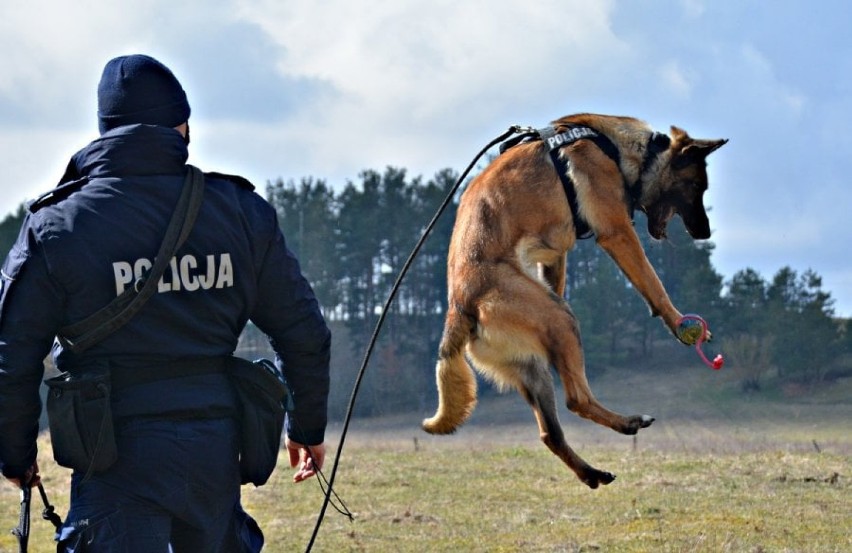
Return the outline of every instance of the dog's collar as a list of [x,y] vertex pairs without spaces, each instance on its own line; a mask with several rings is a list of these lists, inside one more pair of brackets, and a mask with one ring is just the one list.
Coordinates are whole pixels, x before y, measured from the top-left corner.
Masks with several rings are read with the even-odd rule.
[[628,188],[628,193],[631,204],[629,207],[632,220],[634,211],[638,208],[641,210],[640,202],[643,190],[644,178],[656,160],[660,153],[667,150],[671,144],[671,140],[669,136],[665,134],[657,132],[653,132],[649,137],[645,148],[645,152],[642,165],[636,179]]

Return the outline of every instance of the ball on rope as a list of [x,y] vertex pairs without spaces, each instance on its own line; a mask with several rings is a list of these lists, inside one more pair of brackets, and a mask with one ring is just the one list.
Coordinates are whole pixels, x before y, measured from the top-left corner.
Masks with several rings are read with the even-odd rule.
[[676,331],[677,336],[685,345],[694,345],[698,354],[705,364],[712,369],[717,370],[721,369],[724,364],[724,358],[720,353],[711,361],[707,358],[701,348],[701,344],[709,337],[709,330],[706,321],[698,315],[692,314],[686,314],[678,321]]
[[684,344],[692,346],[703,340],[706,332],[706,328],[703,324],[701,319],[691,316],[685,316],[680,319],[677,328],[677,336]]

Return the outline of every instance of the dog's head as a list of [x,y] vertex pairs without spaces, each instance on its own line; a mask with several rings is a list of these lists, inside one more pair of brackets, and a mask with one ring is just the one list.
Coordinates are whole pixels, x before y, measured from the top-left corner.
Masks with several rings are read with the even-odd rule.
[[673,126],[671,131],[668,161],[658,174],[655,182],[647,184],[648,188],[643,194],[643,199],[648,198],[642,207],[648,217],[648,231],[654,239],[665,239],[668,223],[675,214],[680,215],[690,236],[695,239],[708,239],[711,233],[709,221],[703,201],[703,196],[708,187],[706,168],[706,157],[711,153],[726,143],[728,139],[708,140],[693,139],[683,130]]

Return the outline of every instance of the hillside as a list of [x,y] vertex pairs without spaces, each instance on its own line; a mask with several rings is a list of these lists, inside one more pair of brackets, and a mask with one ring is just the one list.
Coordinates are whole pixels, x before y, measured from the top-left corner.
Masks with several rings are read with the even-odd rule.
[[[719,453],[776,449],[798,451],[819,449],[847,455],[852,453],[852,379],[845,378],[812,390],[790,389],[769,390],[764,393],[746,394],[739,391],[735,372],[726,368],[719,372],[710,371],[697,363],[684,369],[641,373],[611,372],[590,382],[592,390],[604,405],[623,414],[649,414],[657,419],[650,428],[642,430],[636,438],[637,446],[645,449],[705,451]],[[379,417],[354,417],[350,427],[351,440],[417,441],[419,445],[432,443],[468,445],[479,443],[514,443],[528,445],[538,442],[538,433],[532,412],[518,394],[513,392],[496,395],[487,390],[468,423],[452,436],[431,436],[420,430],[420,420],[432,414],[429,410]],[[580,451],[584,444],[634,448],[634,440],[576,416],[563,407],[560,411],[560,418],[569,443]],[[336,434],[341,429],[339,422],[331,430]]]

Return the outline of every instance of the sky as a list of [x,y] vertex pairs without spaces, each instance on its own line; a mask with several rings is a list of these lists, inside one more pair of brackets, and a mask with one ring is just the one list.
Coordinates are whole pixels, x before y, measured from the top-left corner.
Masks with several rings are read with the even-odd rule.
[[634,116],[665,133],[674,124],[698,138],[728,138],[731,142],[708,158],[710,187],[705,200],[710,209],[714,266],[726,280],[748,267],[769,281],[781,267],[815,271],[832,297],[837,315],[852,317],[852,187],[846,166],[852,161],[852,4],[843,0],[527,0],[371,0],[143,0],[0,0],[0,217],[55,186],[70,156],[97,136],[96,89],[104,64],[114,56],[135,53],[151,54],[172,69],[187,92],[192,108],[190,162],[206,170],[242,174],[263,190],[268,180],[314,177],[340,188],[367,169],[405,168],[410,176],[428,179],[445,167],[461,172],[481,148],[512,125],[543,127],[561,116],[582,112]]

